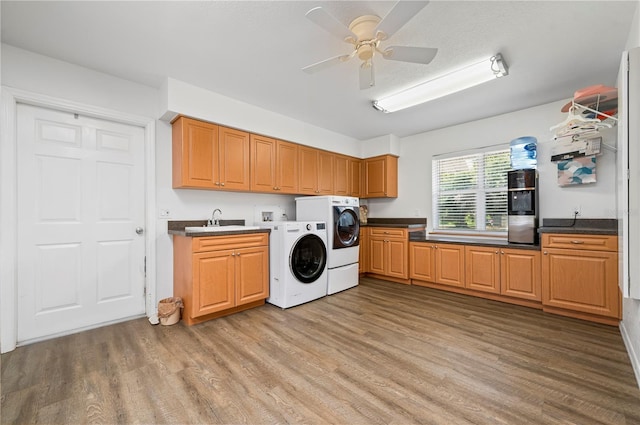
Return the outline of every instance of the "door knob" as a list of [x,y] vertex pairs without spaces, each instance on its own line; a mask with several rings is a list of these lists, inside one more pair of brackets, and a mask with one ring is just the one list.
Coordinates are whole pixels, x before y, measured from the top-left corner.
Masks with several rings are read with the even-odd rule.
[[138,235],[142,235],[144,233],[144,229],[141,227],[137,227],[135,230],[135,231]]

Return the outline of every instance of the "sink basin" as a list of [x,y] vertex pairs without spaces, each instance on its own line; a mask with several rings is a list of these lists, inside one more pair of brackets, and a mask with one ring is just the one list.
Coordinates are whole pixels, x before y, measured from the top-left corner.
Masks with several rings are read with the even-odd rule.
[[192,233],[198,232],[203,233],[216,232],[239,231],[252,230],[259,229],[259,226],[253,226],[231,225],[226,226],[214,226],[206,227],[202,226],[198,227],[185,227],[185,232]]

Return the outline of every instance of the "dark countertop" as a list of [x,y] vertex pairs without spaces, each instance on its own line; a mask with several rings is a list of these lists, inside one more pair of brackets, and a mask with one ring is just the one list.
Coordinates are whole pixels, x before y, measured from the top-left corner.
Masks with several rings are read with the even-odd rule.
[[418,229],[426,227],[427,219],[425,218],[369,218],[366,224],[360,223],[361,227],[380,227],[399,228]]
[[572,219],[543,219],[542,225],[538,230],[539,234],[547,233],[580,234],[616,235],[618,234],[618,219],[576,219],[575,221]]
[[428,234],[425,232],[412,232],[409,236],[409,241],[412,242],[437,243],[445,243],[476,246],[486,246],[504,248],[510,248],[530,250],[540,250],[540,245],[511,243],[506,240],[508,239],[492,238],[481,239],[477,237],[447,236],[443,236]]
[[[208,220],[185,220],[181,221],[168,221],[168,234],[173,235],[191,237],[198,237],[221,236],[257,233],[270,233],[270,229],[266,228],[244,230],[222,231],[200,232],[189,232],[185,231],[185,227],[201,227],[206,226]],[[244,220],[220,220],[220,226],[224,227],[226,225],[245,225]]]

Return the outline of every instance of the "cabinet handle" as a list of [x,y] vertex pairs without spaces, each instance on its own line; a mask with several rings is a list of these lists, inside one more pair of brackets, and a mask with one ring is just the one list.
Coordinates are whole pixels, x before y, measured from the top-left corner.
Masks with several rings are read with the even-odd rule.
[[237,254],[233,253],[232,252],[231,256],[235,256]]
[[222,181],[221,186],[224,186],[226,184],[223,182]]
[[495,254],[498,254],[500,252],[497,250],[496,249]]
[[546,251],[544,251],[543,254],[546,255],[549,253]]
[[501,254],[504,255],[504,251],[501,250]]
[[585,241],[576,240],[572,240],[571,243],[574,244],[583,244],[584,242]]

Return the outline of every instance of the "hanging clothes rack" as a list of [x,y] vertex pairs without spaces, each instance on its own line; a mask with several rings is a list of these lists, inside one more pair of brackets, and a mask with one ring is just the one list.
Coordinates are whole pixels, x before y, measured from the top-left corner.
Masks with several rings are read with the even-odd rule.
[[[581,138],[596,135],[603,128],[612,128],[618,120],[617,118],[604,112],[598,110],[600,102],[599,96],[596,102],[596,109],[578,103],[573,100],[569,109],[569,113],[563,122],[551,127],[550,131],[558,130],[552,140],[557,140],[566,137],[572,137],[572,141]],[[587,118],[582,115],[582,111],[589,111],[597,117],[601,116],[608,120],[612,120],[613,124],[604,121],[598,118]],[[576,111],[581,111],[578,115]]]

